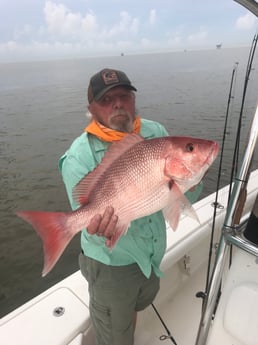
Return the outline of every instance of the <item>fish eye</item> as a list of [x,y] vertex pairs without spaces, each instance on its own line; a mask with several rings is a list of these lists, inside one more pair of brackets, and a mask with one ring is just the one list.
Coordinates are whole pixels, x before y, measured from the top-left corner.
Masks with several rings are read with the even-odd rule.
[[188,143],[186,146],[186,148],[187,152],[191,152],[194,151],[194,145],[192,143]]

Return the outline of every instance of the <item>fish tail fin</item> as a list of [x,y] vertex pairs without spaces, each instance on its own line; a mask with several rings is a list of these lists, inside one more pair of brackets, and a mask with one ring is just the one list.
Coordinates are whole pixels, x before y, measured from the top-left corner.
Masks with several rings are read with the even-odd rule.
[[48,274],[55,264],[61,255],[71,239],[74,235],[74,234],[67,225],[68,213],[60,212],[51,212],[29,211],[20,211],[16,213],[16,214],[23,219],[32,225],[35,230],[42,240],[44,253],[44,266],[42,274],[43,277]]

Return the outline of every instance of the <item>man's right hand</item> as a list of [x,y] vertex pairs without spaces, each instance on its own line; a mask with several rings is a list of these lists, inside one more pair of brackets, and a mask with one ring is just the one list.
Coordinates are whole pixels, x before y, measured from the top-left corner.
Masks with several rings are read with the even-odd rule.
[[116,226],[117,224],[118,218],[114,213],[114,208],[110,206],[105,209],[103,216],[99,214],[96,214],[91,220],[87,228],[88,233],[92,235],[94,234],[108,238],[108,239],[111,238],[115,231]]

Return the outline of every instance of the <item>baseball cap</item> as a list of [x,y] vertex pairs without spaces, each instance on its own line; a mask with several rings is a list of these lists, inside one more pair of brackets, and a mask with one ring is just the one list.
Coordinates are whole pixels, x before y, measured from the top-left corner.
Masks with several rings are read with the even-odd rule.
[[131,90],[136,91],[138,90],[131,84],[131,82],[127,76],[124,72],[118,70],[105,68],[91,77],[88,89],[88,100],[90,104],[93,100],[97,101],[109,90],[117,86],[123,86]]

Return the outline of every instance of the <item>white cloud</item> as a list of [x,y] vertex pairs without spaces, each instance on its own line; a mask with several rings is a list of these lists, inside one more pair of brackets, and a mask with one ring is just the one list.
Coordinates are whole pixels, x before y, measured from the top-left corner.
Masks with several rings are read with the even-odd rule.
[[175,47],[177,47],[181,45],[182,43],[182,37],[179,35],[175,34],[175,35],[170,37],[168,40],[168,42],[169,46],[177,48]]
[[121,12],[120,13],[120,20],[118,24],[119,25],[115,25],[108,31],[113,35],[111,36],[127,32],[135,34],[138,32],[139,23],[137,18],[132,18],[128,12],[124,11],[123,11]]
[[7,50],[11,51],[15,50],[17,47],[17,42],[15,41],[9,41],[4,44],[1,44],[1,50],[4,51],[9,51]]
[[133,34],[137,34],[139,31],[139,20],[136,18],[135,17],[132,21],[130,29],[130,32]]
[[57,4],[49,0],[45,3],[44,11],[47,30],[50,33],[54,36],[59,36],[59,37],[69,41],[71,39],[81,40],[83,42],[93,39],[98,40],[109,39],[121,35],[134,35],[138,33],[139,29],[139,21],[137,18],[133,18],[127,11],[120,11],[119,21],[111,26],[102,26],[98,25],[96,17],[93,12],[89,12],[84,16],[80,13],[73,12],[63,4]]
[[238,18],[236,22],[236,26],[238,29],[245,30],[249,30],[254,28],[256,23],[257,23],[257,19],[254,15],[250,13],[246,13],[246,14]]
[[85,33],[93,32],[97,27],[96,18],[93,13],[87,13],[84,17],[79,13],[74,13],[68,8],[62,4],[57,4],[51,1],[46,1],[44,9],[45,19],[48,31],[52,33],[61,35],[70,36],[70,35],[75,36],[75,35],[80,36],[82,32]]
[[142,38],[141,41],[141,43],[142,45],[147,47],[150,46],[151,42],[150,40],[146,38]]
[[198,30],[194,32],[189,32],[189,29],[183,26],[178,26],[175,31],[169,32],[166,33],[167,43],[168,46],[173,49],[183,49],[192,48],[190,49],[197,48],[203,46],[207,44],[208,33],[205,28],[202,28],[202,27]]
[[148,50],[153,49],[156,47],[155,42],[154,42],[148,38],[145,37],[141,39],[139,43],[139,47],[141,50],[141,48],[148,51]]
[[203,29],[200,29],[198,32],[194,33],[188,35],[187,40],[189,43],[194,44],[199,44],[203,43],[206,39],[208,35],[207,36],[207,32]]
[[[182,17],[175,9],[173,2],[168,2],[168,7],[151,8],[149,2],[145,8],[139,7],[137,15],[130,11],[123,1],[112,0],[108,2],[91,0],[74,2],[70,0],[45,0],[35,2],[36,6],[27,7],[22,5],[23,13],[16,11],[18,16],[16,20],[13,12],[13,22],[1,23],[3,29],[0,33],[0,61],[5,61],[25,59],[26,54],[28,59],[41,59],[53,57],[58,58],[74,56],[85,56],[112,55],[121,52],[128,54],[143,51],[177,49],[200,48],[209,46],[213,37],[217,36],[212,25],[209,20],[199,20],[198,12],[198,7],[194,6],[192,16]],[[241,35],[233,35],[229,40],[236,45],[240,42],[250,40],[250,29],[254,28],[257,21],[251,13],[240,16],[243,12],[242,8],[238,13],[239,17],[235,24],[237,28],[242,30]],[[227,27],[223,27],[225,38],[231,33],[230,21],[227,21]],[[135,9],[138,1],[132,0],[130,8]],[[224,22],[223,19],[219,25],[219,34],[221,35],[222,26]],[[196,28],[196,23],[202,23],[205,27]],[[223,17],[224,12],[222,7],[221,16]]]
[[15,30],[13,35],[14,41],[19,40],[32,34],[33,33],[33,29],[30,25],[26,24],[23,28],[24,29],[17,31],[19,30]]
[[83,31],[92,31],[96,29],[97,27],[96,17],[92,14],[90,13],[86,15],[82,20],[82,27]]
[[153,8],[150,12],[149,17],[149,21],[150,25],[154,25],[156,22],[157,17],[156,14],[156,10],[154,9]]
[[132,42],[128,41],[121,41],[123,40],[117,42],[117,48],[121,50],[122,51],[131,47],[132,46]]

